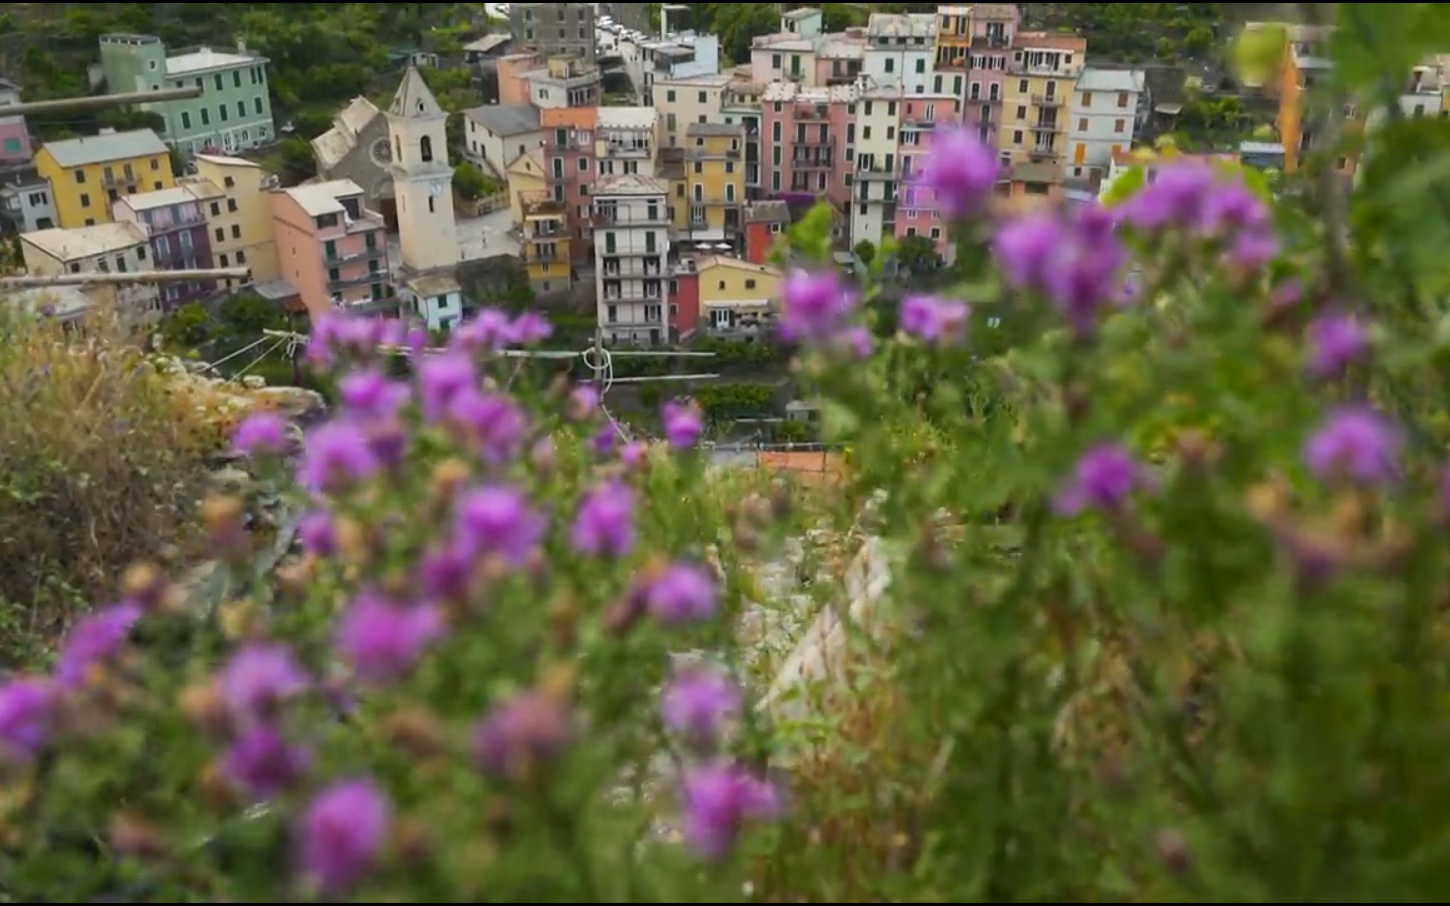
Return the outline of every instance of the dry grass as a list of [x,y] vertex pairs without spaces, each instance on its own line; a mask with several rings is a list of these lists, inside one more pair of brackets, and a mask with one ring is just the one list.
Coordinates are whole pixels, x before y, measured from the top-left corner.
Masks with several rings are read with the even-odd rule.
[[180,411],[165,382],[143,363],[136,337],[103,311],[71,329],[14,313],[0,313],[0,493],[0,663],[11,665],[28,657],[54,637],[76,605],[114,590],[119,570],[177,540],[193,512],[206,456],[216,443],[212,428]]

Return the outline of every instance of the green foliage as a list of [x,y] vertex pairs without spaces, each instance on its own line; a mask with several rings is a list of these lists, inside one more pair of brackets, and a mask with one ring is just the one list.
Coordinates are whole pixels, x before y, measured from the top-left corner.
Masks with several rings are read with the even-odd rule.
[[876,257],[877,250],[875,244],[867,239],[863,239],[856,244],[853,250],[856,256],[867,266],[871,266]]
[[475,200],[495,194],[502,191],[502,187],[484,174],[480,168],[471,162],[464,161],[455,166],[453,177],[453,189],[461,197],[468,200]]

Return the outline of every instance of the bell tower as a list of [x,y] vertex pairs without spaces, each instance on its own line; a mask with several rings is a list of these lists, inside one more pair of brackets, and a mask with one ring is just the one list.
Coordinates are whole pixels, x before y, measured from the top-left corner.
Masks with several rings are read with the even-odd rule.
[[446,127],[448,115],[441,107],[415,67],[409,67],[386,113],[392,153],[391,173],[394,183],[403,270],[413,272],[456,266],[460,259],[452,191],[452,168],[448,158]]

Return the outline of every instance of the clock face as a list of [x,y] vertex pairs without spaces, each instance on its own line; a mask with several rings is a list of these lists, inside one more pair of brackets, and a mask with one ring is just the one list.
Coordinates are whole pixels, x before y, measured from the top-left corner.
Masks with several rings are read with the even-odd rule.
[[375,163],[382,166],[392,163],[393,158],[391,144],[387,138],[380,138],[374,142],[370,150],[370,154]]

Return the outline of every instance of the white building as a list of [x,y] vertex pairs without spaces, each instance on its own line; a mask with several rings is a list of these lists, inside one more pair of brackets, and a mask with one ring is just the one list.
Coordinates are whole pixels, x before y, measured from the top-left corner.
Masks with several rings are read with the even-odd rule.
[[538,108],[531,104],[509,104],[477,107],[464,111],[465,135],[465,157],[493,176],[503,179],[508,165],[529,150],[542,147],[543,139]]
[[33,168],[20,168],[0,175],[0,209],[18,232],[25,233],[54,228],[56,221],[56,213],[54,199],[49,181],[38,175]]
[[733,77],[723,74],[712,74],[678,79],[657,78],[654,83],[654,106],[659,112],[661,123],[661,137],[664,147],[686,147],[686,131],[688,126],[698,124],[724,124],[725,96]]
[[655,176],[656,147],[658,132],[658,113],[654,107],[600,107],[597,112],[596,153],[600,177],[619,175]]
[[669,338],[665,287],[670,225],[668,185],[661,180],[635,175],[617,175],[600,178],[593,187],[593,211],[597,314],[599,328],[609,342],[659,344]]
[[1068,130],[1068,153],[1064,165],[1064,176],[1077,179],[1094,179],[1107,176],[1115,152],[1131,149],[1145,108],[1145,73],[1141,70],[1088,68],[1084,69],[1076,80],[1069,105]]
[[634,53],[623,55],[633,79],[636,66],[640,77],[634,80],[644,103],[650,105],[655,103],[653,95],[655,78],[680,79],[697,76],[718,74],[720,70],[720,56],[719,39],[714,35],[701,35],[688,32],[674,35],[664,40],[646,42],[635,48]]
[[439,105],[416,68],[409,68],[386,114],[393,155],[390,171],[394,180],[401,256],[402,296],[431,329],[450,330],[462,317],[461,289],[452,274],[460,259],[452,191],[452,167],[449,161],[446,128],[448,115]]
[[899,151],[902,89],[898,88],[866,90],[856,106],[854,173],[851,189],[850,239],[853,246],[864,239],[878,246],[885,235],[894,235],[895,227],[894,219],[901,167]]
[[863,57],[862,75],[866,87],[900,87],[908,94],[924,94],[933,89],[936,23],[934,14],[895,14],[875,13],[868,20],[866,48]]
[[[119,222],[69,229],[53,228],[20,235],[21,248],[27,271],[30,275],[47,276],[66,274],[105,273],[137,273],[156,269],[149,253],[149,240],[145,230],[136,224]],[[143,284],[126,288],[123,302],[152,306],[160,300],[156,284]]]

